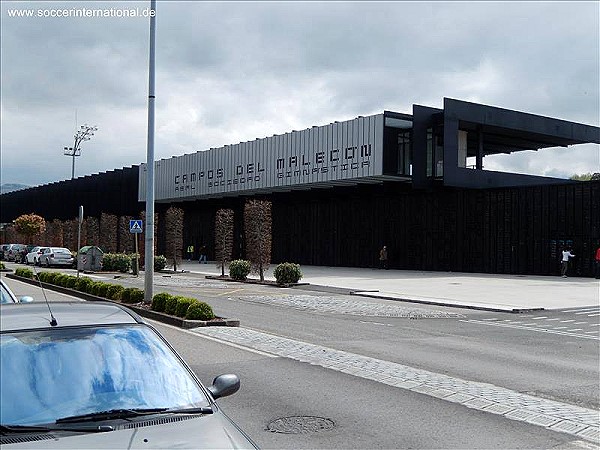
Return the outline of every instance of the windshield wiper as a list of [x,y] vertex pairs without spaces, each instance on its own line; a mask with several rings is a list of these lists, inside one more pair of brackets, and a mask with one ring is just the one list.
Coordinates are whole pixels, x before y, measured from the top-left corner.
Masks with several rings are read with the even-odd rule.
[[213,412],[212,407],[173,408],[175,409],[172,409],[164,407],[162,408],[132,409],[116,409],[107,411],[97,412],[81,415],[72,416],[61,418],[56,420],[55,424],[68,423],[74,423],[92,421],[97,421],[121,419],[128,419],[146,415],[163,414],[212,414]]
[[72,416],[61,418],[56,420],[55,424],[68,423],[73,423],[91,421],[95,421],[119,419],[126,419],[141,416],[155,414],[164,412],[169,408],[149,408],[145,409],[117,409]]
[[210,407],[192,407],[188,408],[183,408],[169,409],[165,411],[163,412],[165,413],[176,414],[213,414],[213,409]]
[[106,432],[115,430],[112,426],[79,427],[67,427],[45,426],[12,425],[0,425],[0,434],[5,435],[20,433],[38,433],[58,431],[88,432],[92,433],[95,432]]

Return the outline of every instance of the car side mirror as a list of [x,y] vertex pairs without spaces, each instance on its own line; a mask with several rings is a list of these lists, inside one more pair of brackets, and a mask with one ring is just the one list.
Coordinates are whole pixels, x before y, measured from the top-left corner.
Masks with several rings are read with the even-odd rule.
[[34,301],[34,299],[30,296],[23,296],[18,299],[19,301],[19,303],[29,303]]
[[224,374],[217,377],[213,380],[212,386],[208,387],[208,389],[212,395],[215,400],[221,397],[225,397],[233,394],[239,390],[240,386],[240,380],[238,376],[234,374]]

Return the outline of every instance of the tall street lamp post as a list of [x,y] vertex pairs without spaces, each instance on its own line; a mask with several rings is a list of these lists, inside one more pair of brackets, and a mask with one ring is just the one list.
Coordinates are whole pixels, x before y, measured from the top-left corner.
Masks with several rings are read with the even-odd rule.
[[91,138],[98,129],[96,126],[90,126],[86,124],[81,126],[74,136],[74,147],[64,147],[64,155],[72,157],[72,179],[74,179],[75,161],[75,157],[80,156],[81,154],[81,146],[82,142],[90,140]]

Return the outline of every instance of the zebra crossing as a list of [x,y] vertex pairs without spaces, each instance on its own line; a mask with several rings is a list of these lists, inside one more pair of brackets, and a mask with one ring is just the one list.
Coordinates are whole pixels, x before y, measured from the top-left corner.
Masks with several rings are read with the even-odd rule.
[[506,316],[485,318],[481,319],[463,319],[461,322],[491,326],[518,329],[550,334],[554,334],[586,339],[600,340],[600,304],[599,306],[581,307],[567,309],[544,311],[534,314],[528,314],[520,315],[515,318],[507,319]]

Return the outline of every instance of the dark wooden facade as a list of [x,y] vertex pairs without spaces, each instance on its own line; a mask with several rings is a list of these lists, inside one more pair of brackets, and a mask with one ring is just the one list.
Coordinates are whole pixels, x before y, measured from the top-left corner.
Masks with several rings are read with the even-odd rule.
[[[593,255],[600,242],[600,181],[573,184],[479,190],[443,188],[427,191],[412,190],[408,184],[392,183],[272,194],[262,198],[273,201],[273,262],[291,261],[307,265],[365,267],[377,267],[378,250],[384,245],[388,245],[391,269],[549,275],[558,274],[560,248],[572,244],[575,255],[573,273],[582,276],[591,276],[593,272]],[[212,232],[215,210],[221,207],[231,207],[236,213],[236,232],[235,257],[243,257],[242,218],[244,197],[229,199],[180,203],[185,210],[184,241],[195,245],[215,242]]]
[[[387,183],[376,185],[361,185],[270,194],[263,197],[273,202],[273,263],[289,261],[306,265],[376,267],[379,247],[388,245],[390,267],[399,269],[514,274],[554,275],[558,273],[559,250],[564,245],[572,245],[575,255],[573,275],[592,276],[594,251],[600,244],[600,181],[567,184],[488,189],[474,189],[439,187],[427,190],[414,190],[409,183]],[[102,212],[123,216],[138,216],[145,206],[137,200],[138,168],[127,168],[110,172],[1,195],[1,222],[9,223],[21,214],[34,212],[48,219],[72,219],[76,217],[79,205],[84,205],[85,215],[99,217]],[[217,208],[229,207],[235,210],[236,235],[234,257],[244,257],[243,226],[243,205],[247,197],[239,197],[182,202],[175,204],[185,210],[184,246],[205,244],[209,247],[209,258],[214,257],[214,218]],[[164,223],[159,217],[158,252],[164,252]],[[161,216],[168,205],[157,204],[156,212]]]

